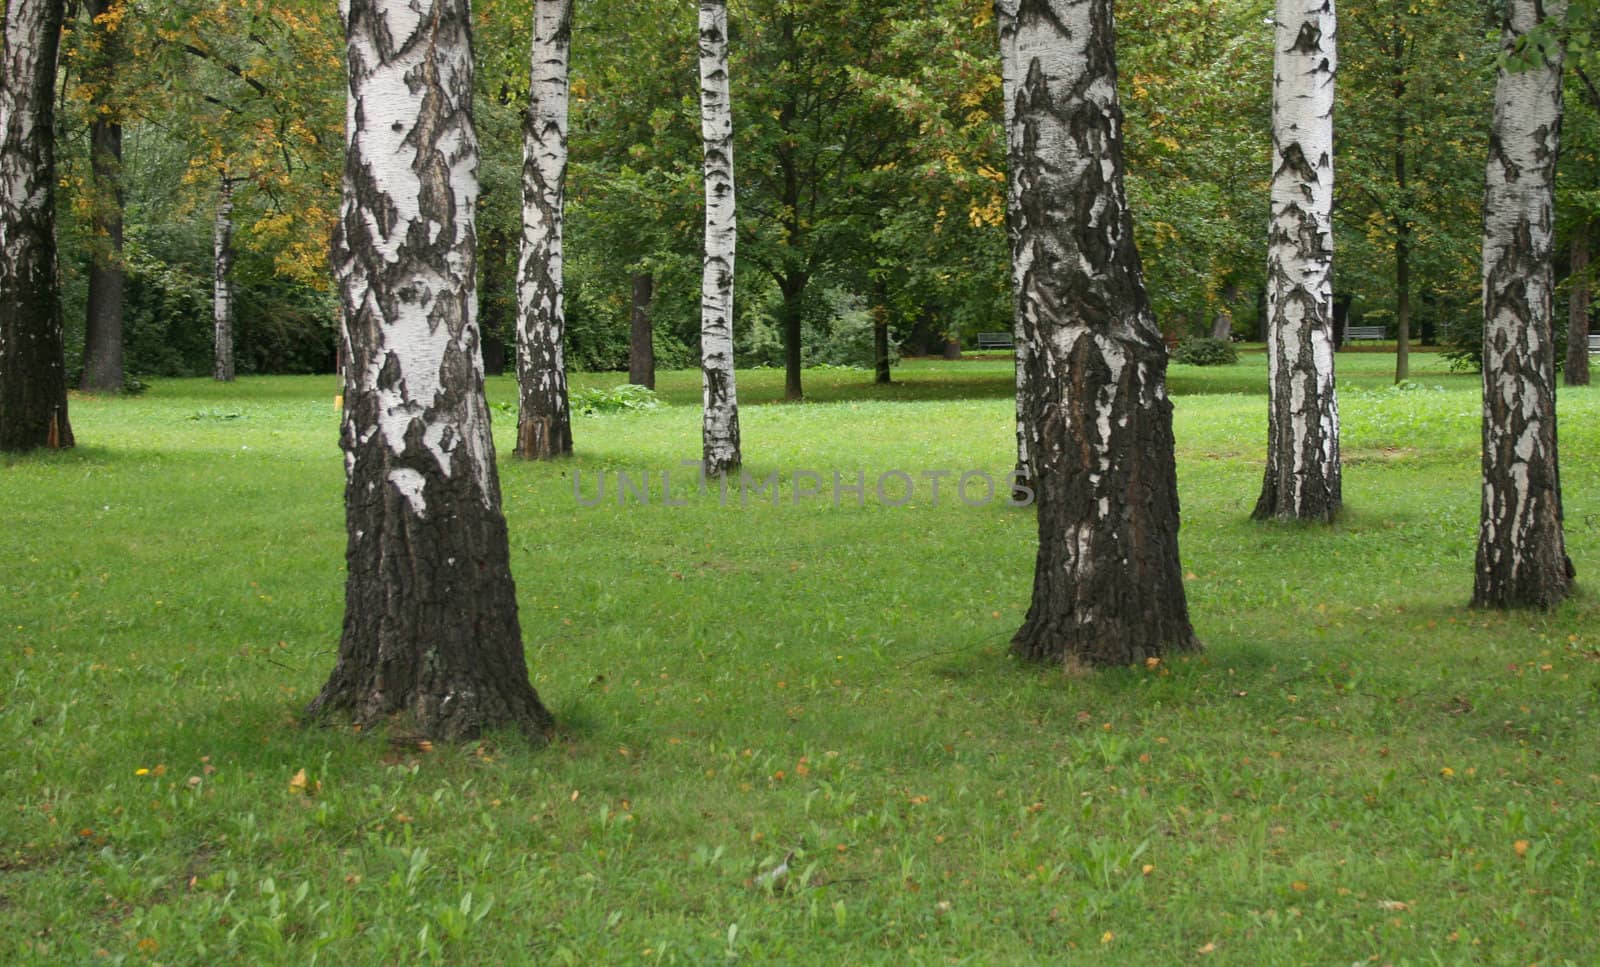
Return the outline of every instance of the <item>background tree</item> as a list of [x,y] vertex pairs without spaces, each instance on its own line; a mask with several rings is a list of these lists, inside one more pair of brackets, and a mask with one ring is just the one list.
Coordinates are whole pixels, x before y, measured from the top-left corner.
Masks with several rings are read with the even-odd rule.
[[699,0],[699,53],[705,174],[705,250],[702,295],[703,457],[705,473],[720,476],[738,468],[742,460],[733,356],[734,275],[737,234],[733,126],[728,58],[728,14],[726,0]]
[[128,9],[127,0],[89,0],[87,38],[80,52],[80,76],[89,115],[90,182],[86,196],[91,213],[83,369],[79,388],[96,393],[120,393],[124,384],[123,309],[124,294],[124,199],[121,181],[123,160],[122,102],[116,79],[124,52],[122,20]]
[[1562,119],[1562,40],[1558,33],[1566,13],[1566,0],[1510,0],[1505,11],[1501,47],[1506,62],[1497,75],[1483,219],[1484,403],[1482,463],[1483,493],[1473,604],[1482,607],[1553,607],[1569,594],[1575,571],[1565,551],[1556,423],[1553,335],[1554,185]]
[[349,356],[343,434],[347,466],[347,608],[337,664],[309,713],[347,712],[363,723],[404,712],[431,736],[459,739],[498,725],[541,731],[552,721],[528,681],[481,367],[475,284],[478,149],[473,123],[473,72],[469,0],[349,0],[345,10],[351,102],[343,207],[333,249],[347,325],[344,336]]
[[0,451],[23,451],[43,447],[58,449],[75,445],[68,413],[55,233],[54,99],[59,38],[64,12],[63,0],[10,0],[5,9],[3,47],[0,51],[0,293],[0,433]]
[[1053,0],[1019,7],[1015,37],[1017,96],[1007,110],[1012,132],[1010,166],[1020,201],[1013,239],[1023,328],[1028,344],[1026,384],[1037,429],[1035,460],[1039,537],[1032,602],[1012,649],[1026,658],[1109,666],[1199,647],[1189,622],[1177,541],[1179,523],[1171,403],[1165,391],[1166,349],[1146,295],[1122,179],[1121,112],[1118,104],[1111,0]]
[[548,459],[573,452],[564,350],[563,267],[563,217],[568,151],[568,64],[572,33],[572,0],[535,0],[531,50],[531,89],[524,130],[522,247],[519,262],[517,364],[520,399],[516,454],[527,459]]
[[213,379],[228,383],[236,378],[236,365],[234,349],[234,295],[233,268],[235,257],[233,241],[234,232],[233,213],[237,180],[224,169],[219,172],[217,180],[217,195],[213,220],[213,344],[214,350]]
[[1331,521],[1342,507],[1339,423],[1334,367],[1333,296],[1334,85],[1337,66],[1334,0],[1277,0],[1273,90],[1273,170],[1268,245],[1268,335],[1269,405],[1267,462],[1262,490],[1253,515],[1257,519]]
[[1397,339],[1396,382],[1408,379],[1411,337],[1452,338],[1459,329],[1481,330],[1477,301],[1482,146],[1487,133],[1492,55],[1484,5],[1453,0],[1347,0],[1339,6],[1343,38],[1340,73],[1341,161],[1336,235],[1340,240],[1340,285],[1360,295],[1355,309],[1365,322],[1389,324]]

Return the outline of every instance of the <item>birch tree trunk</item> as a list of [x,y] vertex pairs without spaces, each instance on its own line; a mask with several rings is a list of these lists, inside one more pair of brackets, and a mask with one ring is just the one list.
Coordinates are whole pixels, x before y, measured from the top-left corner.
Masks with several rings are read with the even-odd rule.
[[308,714],[346,713],[362,724],[402,715],[431,736],[452,740],[508,724],[536,734],[552,722],[530,683],[524,656],[483,380],[475,285],[478,148],[472,116],[473,69],[468,0],[342,0],[350,77],[343,201],[332,254],[340,285],[348,363],[342,445],[346,454],[347,580],[344,626],[336,667]]
[[1199,646],[1189,622],[1177,541],[1179,522],[1171,406],[1164,383],[1168,356],[1144,284],[1123,183],[1122,114],[1117,101],[1112,0],[1029,0],[1017,9],[1015,31],[1016,93],[1008,104],[1011,176],[1015,184],[1013,248],[1021,329],[1027,349],[1025,380],[1038,504],[1039,544],[1031,606],[1012,650],[1028,659],[1112,667]]
[[1569,311],[1567,349],[1564,370],[1564,384],[1568,386],[1586,386],[1590,384],[1590,372],[1588,346],[1592,284],[1588,267],[1590,260],[1589,235],[1591,225],[1586,222],[1575,228],[1571,246],[1571,269],[1572,283],[1569,298]]
[[224,172],[219,181],[217,202],[214,214],[213,308],[214,336],[214,359],[213,376],[216,381],[234,381],[236,374],[234,343],[234,321],[235,315],[232,278],[232,269],[234,261],[232,212],[236,182]]
[[568,159],[568,68],[572,21],[572,0],[538,0],[534,5],[530,100],[524,123],[523,232],[518,278],[518,373],[520,400],[516,455],[526,459],[549,459],[570,454],[573,450],[564,355],[563,258],[563,208]]
[[[1483,291],[1485,326],[1483,345],[1483,488],[1473,604],[1482,607],[1553,607],[1569,594],[1575,571],[1565,551],[1556,426],[1553,335],[1553,189],[1562,113],[1562,50],[1559,42],[1532,53],[1535,63],[1523,70],[1500,69],[1496,86],[1484,208]],[[1549,19],[1559,26],[1566,13],[1566,0],[1509,0],[1502,31],[1502,51],[1510,53],[1517,41]]]
[[726,0],[699,0],[699,57],[701,88],[701,114],[705,176],[705,247],[702,289],[703,460],[706,473],[717,477],[738,468],[742,463],[734,367],[733,321],[736,226],[733,157],[733,126],[730,97]]
[[103,17],[112,10],[113,0],[91,0],[88,7],[96,42],[84,71],[94,113],[90,128],[92,202],[90,254],[85,319],[84,367],[79,387],[95,393],[121,393],[124,383],[124,342],[123,338],[124,274],[122,255],[124,236],[124,198],[122,188],[122,128],[112,92],[122,48],[120,42],[121,31],[107,29]]
[[1336,64],[1336,17],[1333,0],[1277,0],[1273,108],[1273,167],[1268,245],[1268,318],[1269,407],[1267,459],[1263,487],[1253,515],[1258,520],[1333,521],[1342,505],[1338,407],[1335,387],[1332,277],[1333,117]]
[[0,451],[21,452],[41,447],[66,448],[75,444],[68,413],[54,218],[54,100],[58,43],[64,11],[63,0],[10,0],[5,13],[3,47],[0,51],[0,294]]
[[[1022,486],[1032,487],[1033,470],[1030,458],[1030,437],[1035,431],[1026,409],[1028,395],[1025,379],[1028,362],[1028,349],[1023,316],[1031,309],[1024,301],[1020,273],[1020,260],[1012,259],[1013,304],[1016,444],[1017,456],[1013,479]],[[1022,148],[1018,141],[1022,133],[1016,131],[1018,72],[1016,45],[1017,33],[1017,15],[1021,0],[996,0],[995,11],[1000,43],[1004,106],[1004,125],[1008,147],[1008,156]],[[1021,182],[1013,171],[1008,177],[1007,218],[1008,236],[1014,252],[1018,250],[1022,228]]]
[[630,383],[651,389],[655,389],[655,359],[653,339],[652,307],[654,292],[654,275],[648,272],[641,272],[632,275],[632,297],[630,343]]

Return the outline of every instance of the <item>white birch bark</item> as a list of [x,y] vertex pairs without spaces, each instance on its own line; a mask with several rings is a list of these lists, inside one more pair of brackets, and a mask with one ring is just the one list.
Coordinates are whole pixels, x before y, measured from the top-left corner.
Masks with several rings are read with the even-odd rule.
[[5,12],[3,46],[0,50],[0,451],[25,451],[39,447],[64,448],[75,445],[68,415],[55,234],[54,102],[58,46],[64,7],[62,0],[11,0]]
[[218,381],[233,381],[236,375],[234,344],[234,320],[235,316],[232,271],[234,256],[232,241],[234,228],[232,218],[234,206],[235,181],[224,172],[219,180],[213,227],[213,305],[214,355],[213,378]]
[[1336,18],[1334,0],[1276,0],[1273,99],[1273,166],[1268,244],[1268,289],[1269,437],[1265,481],[1253,515],[1258,519],[1332,521],[1342,506],[1342,487],[1333,341],[1333,119],[1336,60]]
[[734,368],[733,324],[736,217],[733,159],[733,127],[728,66],[727,0],[699,0],[699,55],[705,194],[705,248],[702,287],[703,461],[707,475],[724,475],[742,463]]
[[[1015,405],[1017,457],[1015,471],[1016,479],[1026,485],[1034,478],[1029,456],[1032,427],[1026,409],[1028,398],[1025,383],[1028,347],[1022,320],[1025,308],[1021,301],[1022,292],[1020,258],[1012,261],[1014,362],[1016,386]],[[1014,143],[1018,136],[1017,70],[1016,52],[1017,14],[1021,0],[996,0],[994,6],[1001,52],[1004,127],[1009,153],[1021,146]],[[1019,220],[1021,209],[1020,183],[1014,175],[1007,175],[1007,225],[1013,251],[1018,250]]]
[[563,252],[563,209],[568,162],[569,62],[572,22],[572,0],[535,0],[531,49],[530,102],[524,122],[523,226],[518,276],[518,338],[517,354],[520,401],[517,455],[531,460],[570,454],[572,443],[564,353]]
[[1556,26],[1543,36],[1547,45],[1530,53],[1533,63],[1499,71],[1486,177],[1483,255],[1483,487],[1474,597],[1475,605],[1552,607],[1569,594],[1574,571],[1565,551],[1556,428],[1553,331],[1553,189],[1562,113],[1562,50],[1558,35],[1567,7],[1565,0],[1509,0],[1502,32],[1502,54],[1511,54],[1521,37]]

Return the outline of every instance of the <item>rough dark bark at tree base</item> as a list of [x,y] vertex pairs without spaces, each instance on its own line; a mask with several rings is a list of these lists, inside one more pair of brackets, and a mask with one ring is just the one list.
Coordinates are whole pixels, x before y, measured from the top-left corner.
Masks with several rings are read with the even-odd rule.
[[5,77],[0,80],[0,119],[6,122],[0,137],[0,294],[0,420],[0,451],[21,452],[39,448],[62,449],[75,445],[68,410],[55,234],[54,98],[58,44],[63,13],[62,0],[11,0],[5,20],[3,62]]
[[[553,720],[529,682],[509,565],[507,528],[497,508],[489,513],[462,478],[429,480],[428,491],[431,505],[458,504],[461,512],[418,518],[383,474],[384,456],[374,453],[357,455],[358,472],[347,485],[349,541],[345,621],[337,665],[307,714],[312,717],[347,716],[356,723],[370,726],[399,716],[436,739],[449,741],[472,738],[487,729],[510,727],[536,737],[551,729]],[[360,451],[384,448],[380,433]],[[377,401],[369,393],[355,405],[366,408]],[[356,415],[358,425],[370,417]]]

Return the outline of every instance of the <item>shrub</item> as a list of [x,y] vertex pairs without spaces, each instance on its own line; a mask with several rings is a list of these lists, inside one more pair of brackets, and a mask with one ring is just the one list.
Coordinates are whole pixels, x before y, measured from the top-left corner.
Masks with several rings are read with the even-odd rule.
[[569,404],[573,412],[583,415],[629,411],[640,411],[654,409],[662,405],[656,394],[645,387],[631,384],[622,384],[609,389],[595,388],[574,391],[570,394]]
[[1181,341],[1171,357],[1174,362],[1197,366],[1231,365],[1238,362],[1238,352],[1231,342],[1207,337],[1190,337]]

